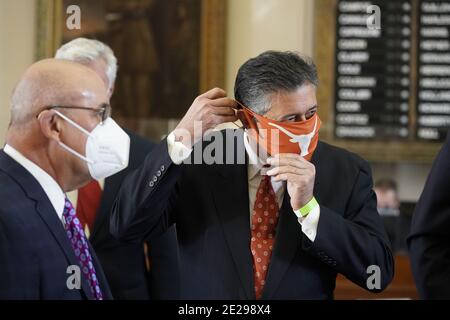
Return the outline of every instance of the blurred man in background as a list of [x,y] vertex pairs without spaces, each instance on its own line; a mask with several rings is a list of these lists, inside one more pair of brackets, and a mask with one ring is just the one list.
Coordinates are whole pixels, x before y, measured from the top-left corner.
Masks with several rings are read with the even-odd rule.
[[400,203],[398,195],[397,186],[396,182],[390,179],[382,179],[375,182],[374,190],[377,196],[377,205],[380,215],[385,216],[399,216],[400,212],[399,207],[400,209]]
[[400,202],[398,198],[397,185],[394,180],[388,179],[382,179],[375,182],[374,190],[377,196],[377,209],[379,213],[383,220],[384,225],[390,241],[391,242],[392,250],[395,251],[398,240],[400,210]]
[[[178,262],[175,227],[170,228],[166,233],[155,239],[149,244],[150,272],[146,264],[146,257],[144,251],[144,243],[131,244],[121,243],[110,235],[109,228],[110,212],[118,191],[126,175],[141,165],[147,155],[151,153],[154,145],[150,142],[127,130],[131,140],[129,165],[127,169],[105,180],[94,181],[69,195],[76,207],[82,224],[102,264],[112,292],[115,299],[176,299],[178,295]],[[82,38],[78,38],[65,44],[57,51],[55,58],[73,61],[85,65],[97,73],[103,80],[107,88],[108,97],[113,96],[118,67],[116,58],[110,47],[100,41]]]

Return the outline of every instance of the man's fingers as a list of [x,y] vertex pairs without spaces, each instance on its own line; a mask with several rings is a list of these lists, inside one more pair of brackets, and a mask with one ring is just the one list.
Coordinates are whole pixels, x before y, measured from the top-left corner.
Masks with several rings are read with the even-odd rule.
[[234,122],[238,120],[238,118],[234,115],[232,116],[223,116],[221,117],[222,119],[221,118],[222,122],[220,123]]
[[285,181],[292,180],[291,178],[291,174],[287,173],[282,173],[284,174],[280,174],[273,177],[274,180],[277,181]]
[[214,107],[209,110],[211,110],[210,112],[215,115],[230,116],[236,115],[235,111],[233,108],[227,107]]
[[312,165],[301,157],[302,156],[296,155],[292,155],[294,156],[286,156],[278,157],[280,156],[271,157],[268,161],[269,164],[275,166],[291,166],[302,169],[310,169]]
[[216,107],[226,107],[230,108],[237,109],[238,105],[238,104],[235,100],[225,97],[223,98],[218,98],[210,101],[209,104],[210,105]]
[[300,169],[300,168],[295,167],[291,166],[282,166],[278,167],[275,167],[267,171],[267,175],[271,176],[275,176],[288,173],[296,175],[307,175],[309,172],[309,170],[305,168]]
[[211,118],[211,123],[213,126],[213,127],[223,123],[232,122],[233,122],[237,121],[237,117],[233,115],[234,116],[213,115]]
[[288,172],[284,173],[281,173],[277,175],[273,176],[274,181],[287,181],[293,183],[302,184],[300,183],[306,184],[308,180],[308,178],[304,176],[300,176],[296,174]]
[[309,162],[306,160],[298,154],[292,153],[281,153],[274,156],[272,157],[274,158],[278,158],[283,159],[287,158],[288,159],[298,159],[303,162]]
[[227,94],[226,93],[223,89],[218,88],[214,88],[199,96],[201,97],[209,99],[216,99],[226,97]]

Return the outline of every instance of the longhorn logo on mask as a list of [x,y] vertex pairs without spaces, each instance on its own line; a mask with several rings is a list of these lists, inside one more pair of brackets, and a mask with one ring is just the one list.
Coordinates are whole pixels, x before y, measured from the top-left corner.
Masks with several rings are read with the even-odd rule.
[[249,134],[255,139],[259,147],[265,151],[271,156],[281,153],[290,153],[299,154],[307,160],[310,161],[318,143],[318,135],[321,125],[321,121],[317,114],[304,121],[292,122],[282,122],[273,120],[260,115],[239,103],[243,109],[238,109],[238,116]]

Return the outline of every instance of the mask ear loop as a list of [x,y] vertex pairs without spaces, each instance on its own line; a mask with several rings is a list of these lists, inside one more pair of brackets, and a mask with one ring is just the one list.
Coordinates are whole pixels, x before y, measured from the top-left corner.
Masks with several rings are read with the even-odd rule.
[[57,110],[53,110],[57,115],[79,130],[85,134],[85,135],[90,136],[91,134],[91,133],[82,127],[66,116],[62,114],[62,113]]
[[[243,115],[244,119],[239,118],[240,122],[242,125],[240,126],[234,122],[232,122],[236,127],[240,129],[245,129],[243,130],[248,131],[249,127],[247,121],[247,119]],[[239,106],[236,110],[236,112],[242,112],[243,109],[247,109],[248,110],[243,104],[236,100],[234,101],[237,102]]]
[[242,129],[246,130],[246,129],[243,125],[239,125],[239,124],[235,122],[231,122],[232,124],[236,126],[237,129]]
[[[245,121],[244,121],[240,119],[242,125],[240,128],[234,121],[233,124],[240,129],[242,129],[243,128],[247,134],[249,130],[255,130],[258,137],[259,138],[261,138],[259,130],[257,128],[256,130],[252,128],[248,125],[248,120],[244,117]],[[253,113],[250,109],[246,107],[241,103],[239,101],[235,100],[238,103],[239,107],[237,110],[238,112],[244,109],[248,110],[248,112],[250,112],[253,118],[253,121],[257,122],[259,120],[255,117],[254,117]],[[247,124],[245,123],[246,121],[247,123]]]
[[[88,163],[92,164],[96,163],[93,160],[89,159],[73,149],[69,147],[65,144],[63,142],[59,141],[59,145],[68,152],[78,157]],[[92,135],[91,134],[91,133],[76,123],[72,120],[56,110],[54,110],[55,113],[70,124],[81,131],[88,136]]]
[[[241,126],[235,122],[230,122],[236,126],[236,128],[241,129],[243,129],[244,128],[245,130],[244,126]],[[237,102],[239,104],[240,108],[236,108],[236,115],[242,107],[242,106],[236,99],[235,102]]]
[[240,129],[242,129],[243,128],[248,134],[249,130],[253,130],[256,131],[256,135],[258,136],[258,139],[261,139],[261,134],[259,130],[257,125],[258,119],[254,116],[252,111],[241,103],[239,101],[235,100],[238,103],[239,107],[237,110],[238,112],[242,112],[241,110],[245,109],[251,114],[252,118],[252,120],[255,124],[256,129],[250,127],[250,126],[248,123],[249,120],[244,116],[244,120],[240,119],[242,125],[240,128],[234,121],[233,124]]

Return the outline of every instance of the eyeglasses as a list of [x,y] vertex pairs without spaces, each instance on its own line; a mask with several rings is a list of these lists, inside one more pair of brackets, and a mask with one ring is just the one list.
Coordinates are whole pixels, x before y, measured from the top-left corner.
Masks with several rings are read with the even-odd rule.
[[89,111],[93,112],[96,115],[100,118],[102,123],[106,121],[111,115],[111,106],[108,104],[102,104],[100,107],[96,108],[89,108],[73,106],[49,106],[44,109],[45,110],[60,109],[71,109]]

